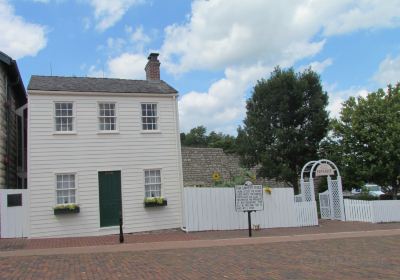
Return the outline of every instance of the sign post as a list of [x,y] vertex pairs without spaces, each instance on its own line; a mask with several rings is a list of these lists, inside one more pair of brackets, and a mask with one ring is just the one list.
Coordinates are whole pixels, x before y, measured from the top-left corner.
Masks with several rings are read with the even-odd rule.
[[251,212],[260,211],[264,209],[263,189],[262,185],[253,185],[249,180],[243,185],[239,185],[235,186],[235,205],[236,211],[247,212],[248,216],[248,223],[249,237],[253,236],[252,235],[251,218]]

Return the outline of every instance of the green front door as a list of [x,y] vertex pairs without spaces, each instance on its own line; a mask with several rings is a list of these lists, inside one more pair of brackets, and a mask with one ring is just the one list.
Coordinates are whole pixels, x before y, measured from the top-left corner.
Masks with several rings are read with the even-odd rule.
[[120,211],[122,215],[121,192],[121,171],[107,171],[98,173],[99,181],[99,197],[100,219],[100,227],[104,227],[120,225],[119,224]]

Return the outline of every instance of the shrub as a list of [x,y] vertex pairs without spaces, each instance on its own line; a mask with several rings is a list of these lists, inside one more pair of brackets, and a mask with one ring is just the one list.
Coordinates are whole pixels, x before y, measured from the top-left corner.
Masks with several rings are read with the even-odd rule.
[[[379,196],[380,200],[391,200],[393,199],[393,195],[391,194],[383,194]],[[400,200],[400,195],[397,195],[397,199]]]
[[346,197],[347,199],[360,200],[369,200],[367,201],[374,200],[379,200],[379,197],[372,196],[368,194],[361,193],[361,194],[348,197]]

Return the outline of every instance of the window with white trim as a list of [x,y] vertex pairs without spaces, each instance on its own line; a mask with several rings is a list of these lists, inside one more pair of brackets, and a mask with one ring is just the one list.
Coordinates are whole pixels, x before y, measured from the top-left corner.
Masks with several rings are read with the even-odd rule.
[[56,177],[56,184],[57,200],[57,204],[69,204],[76,203],[76,191],[75,174],[57,174]]
[[116,108],[116,104],[114,103],[99,103],[98,117],[99,121],[99,130],[102,131],[116,131],[117,129],[117,121]]
[[142,105],[141,103],[142,117],[142,129],[145,130],[158,130],[158,121],[157,108],[157,104],[153,103],[143,103]]
[[158,168],[154,170],[145,170],[145,197],[161,197],[161,172]]
[[60,132],[65,132],[74,131],[74,118],[73,103],[71,102],[56,102],[55,105],[55,131]]

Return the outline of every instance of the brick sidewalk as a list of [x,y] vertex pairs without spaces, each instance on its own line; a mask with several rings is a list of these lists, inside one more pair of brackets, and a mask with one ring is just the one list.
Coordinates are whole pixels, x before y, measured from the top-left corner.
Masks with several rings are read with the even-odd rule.
[[84,254],[7,257],[0,259],[0,278],[9,280],[20,279],[28,280],[33,279],[49,280],[62,279],[102,280],[123,279],[188,279],[192,280],[201,279],[352,279],[399,279],[400,271],[399,261],[398,236],[348,238],[325,240],[314,240],[233,246],[211,247],[184,249],[124,252],[108,252]]
[[[320,225],[316,227],[285,228],[266,229],[252,232],[254,237],[273,236],[283,236],[307,234],[364,231],[395,229],[400,229],[400,223],[394,223],[378,224],[355,222],[345,222],[325,220],[319,220]],[[118,235],[110,235],[106,236],[81,237],[77,238],[57,238],[35,239],[0,239],[0,251],[18,250],[25,249],[37,249],[56,248],[73,247],[94,246],[119,244],[119,239]],[[179,230],[167,230],[169,231],[129,234],[125,234],[125,243],[141,243],[171,241],[200,240],[206,240],[225,239],[243,237],[247,236],[247,230],[219,231],[211,231],[186,233]]]

